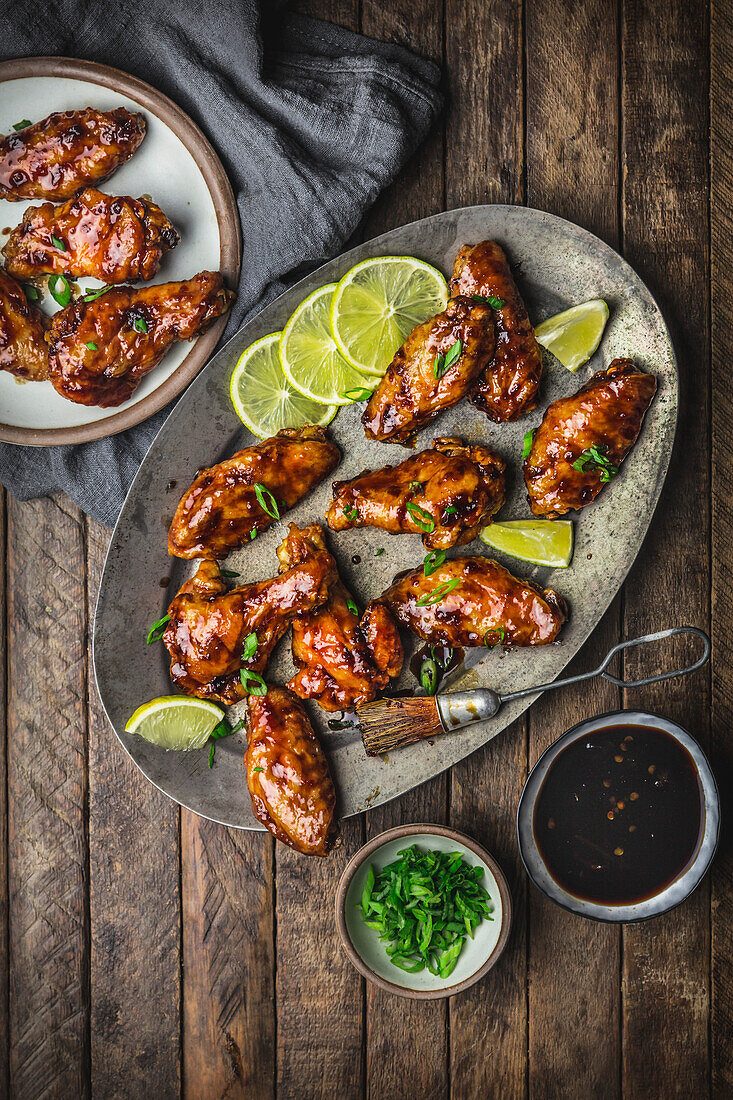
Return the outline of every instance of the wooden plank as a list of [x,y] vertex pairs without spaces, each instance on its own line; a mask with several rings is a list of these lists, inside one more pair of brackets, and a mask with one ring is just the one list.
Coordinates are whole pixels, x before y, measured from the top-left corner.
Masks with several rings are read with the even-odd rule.
[[7,698],[6,694],[7,654],[7,624],[6,620],[7,600],[6,575],[6,493],[0,485],[0,584],[0,658],[0,1094],[9,1096],[10,1086],[9,1041],[9,922],[8,901],[9,885],[8,881],[7,790]]
[[[92,679],[89,685],[89,809],[91,964],[91,1077],[94,1096],[178,1098],[180,1090],[180,946],[179,835],[178,808],[142,776],[119,744],[108,723]],[[93,614],[110,531],[94,520],[87,519],[87,555],[89,607]],[[89,661],[92,668],[91,631]]]
[[[448,1010],[446,1001],[419,1002],[393,997],[367,983],[366,1022],[366,1060],[367,1096],[386,1100],[408,1100],[412,1097],[448,1096]],[[443,126],[439,123],[393,184],[380,199],[362,229],[366,239],[388,229],[439,212],[444,204]],[[376,39],[395,42],[441,64],[443,53],[443,4],[434,0],[403,0],[386,5],[377,0],[366,0],[362,5],[362,31]],[[448,775],[444,775],[365,815],[368,838],[402,823],[422,821],[444,823],[446,815]],[[403,1035],[410,1035],[410,1042],[401,1041]]]
[[[682,0],[647,1],[624,5],[622,30],[623,148],[623,234],[625,253],[658,298],[673,332],[680,370],[680,431],[665,490],[643,551],[626,584],[626,636],[686,621],[707,628],[709,620],[709,365],[708,298],[708,5],[691,6]],[[706,882],[682,907],[650,923],[625,928],[623,940],[623,1025],[622,1084],[624,1095],[640,1098],[706,1095],[709,1087],[709,888]],[[627,706],[641,706],[679,720],[707,745],[710,695],[706,673],[627,695]],[[625,664],[633,676],[650,664],[634,653]],[[689,657],[693,647],[679,645],[668,659]]]
[[[733,390],[730,367],[733,356],[733,310],[730,287],[733,264],[733,89],[730,82],[733,69],[733,5],[725,0],[712,4],[711,21],[711,258],[712,378],[712,514],[712,762],[719,779],[733,774],[733,750],[729,733],[733,724],[733,686],[730,673],[733,633],[729,607],[733,581],[733,532],[730,502],[733,497],[733,465],[730,442],[733,431]],[[730,949],[733,938],[733,854],[729,843],[720,847],[712,874],[712,1090],[715,1097],[733,1096],[733,980]],[[724,814],[730,810],[723,782],[722,787]]]
[[10,894],[10,956],[11,1092],[18,1096],[89,1096],[89,935],[87,905],[88,853],[84,814],[87,795],[85,597],[84,519],[61,495],[20,504],[10,499],[8,510],[8,839]]
[[269,835],[225,828],[181,809],[184,995],[183,1008],[184,1068],[184,1095],[192,1100],[213,1096],[268,1100],[273,1096],[275,1055],[273,843]]
[[[527,772],[527,723],[521,718],[487,746],[452,769],[449,822],[481,840],[494,853],[509,879],[517,914],[509,946],[496,968],[479,984],[450,1000],[451,1089],[454,1096],[500,1096],[506,1099],[525,1096],[527,1060],[527,988],[525,918],[525,878],[518,856],[514,823],[517,801]],[[523,93],[522,30],[520,5],[504,0],[488,5],[475,0],[446,0],[446,77],[448,84],[446,135],[446,208],[482,203],[523,201]]]
[[[540,0],[526,8],[526,53],[527,204],[561,215],[597,233],[615,247],[618,243],[618,31],[616,6],[597,0],[579,6],[571,0]],[[532,887],[529,897],[529,1089],[530,1096],[575,1095],[611,1098],[619,1093],[620,1020],[620,929],[585,920],[565,912]],[[602,682],[549,695],[530,710],[529,766],[561,732],[590,715],[619,707],[619,691]],[[616,600],[567,674],[593,667],[620,636],[620,602]]]

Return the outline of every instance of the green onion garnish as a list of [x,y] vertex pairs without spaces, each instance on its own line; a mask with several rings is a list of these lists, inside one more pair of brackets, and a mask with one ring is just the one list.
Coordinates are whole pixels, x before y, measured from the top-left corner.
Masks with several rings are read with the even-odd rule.
[[375,556],[380,556],[385,553],[385,552],[384,548],[380,547],[375,552]]
[[441,353],[437,354],[434,361],[433,372],[435,379],[441,379],[447,371],[460,356],[463,349],[462,341],[459,338],[448,350],[445,354]]
[[[487,631],[484,636],[484,645],[488,648],[494,648],[504,643],[505,637],[505,629],[501,627]],[[499,635],[498,641],[490,643],[488,640],[490,636]]]
[[349,596],[346,600],[347,606],[351,613],[358,617],[359,615],[359,610],[355,602]]
[[256,654],[258,646],[258,641],[257,634],[253,632],[246,637],[244,641],[244,646],[242,655],[242,659],[248,661]]
[[257,533],[258,533],[256,528],[255,528],[251,530],[250,535],[250,541],[252,541],[257,537]]
[[451,515],[457,512],[457,505],[448,505],[444,511],[444,515]]
[[27,300],[34,302],[40,300],[40,294],[38,289],[34,285],[30,284],[24,284],[24,290]]
[[257,673],[251,670],[244,668],[240,668],[240,679],[246,693],[253,696],[265,696],[268,690],[267,685],[263,678]]
[[407,502],[406,507],[417,527],[422,531],[426,533],[432,533],[435,529],[435,523],[429,512],[412,502]]
[[133,328],[137,331],[143,333],[148,333],[148,325],[144,318],[140,317],[136,317],[133,323]]
[[443,583],[428,593],[417,599],[416,606],[421,607],[431,606],[438,603],[461,583],[460,578],[454,578]]
[[609,482],[618,472],[618,467],[611,464],[608,455],[609,447],[605,444],[594,445],[584,451],[572,465],[574,469],[580,472],[592,472],[598,470],[601,482]]
[[231,578],[237,578],[241,575],[238,572],[220,567],[220,572],[224,577]]
[[354,388],[344,392],[342,396],[353,402],[357,402],[370,399],[373,391],[366,388]]
[[428,695],[434,695],[437,687],[438,675],[436,660],[427,658],[422,663],[420,673],[420,683]]
[[523,443],[522,460],[525,460],[529,455],[533,440],[534,433],[537,429],[533,429],[525,432]]
[[505,301],[494,296],[488,296],[486,297],[478,295],[472,295],[472,300],[486,304],[496,310],[500,309],[505,305]]
[[83,295],[83,302],[90,302],[95,300],[104,294],[113,289],[112,285],[107,285],[99,289],[88,292]]
[[414,493],[421,494],[424,492],[424,483],[417,481],[411,481],[408,486],[410,490]]
[[211,743],[209,753],[208,764],[209,768],[213,767],[216,740],[229,736],[242,728],[244,724],[243,718],[233,726],[230,725],[226,718],[223,718],[210,734]]
[[98,346],[96,343],[92,342],[87,342],[85,345],[87,349],[96,351],[97,349],[98,351]]
[[71,288],[69,283],[65,276],[57,274],[49,276],[48,285],[48,289],[52,296],[59,305],[63,307],[67,306],[71,300]]
[[67,247],[63,240],[53,235],[52,234],[51,240],[56,249],[65,252],[67,251]]
[[13,125],[13,130],[17,132],[31,125],[31,121],[27,119],[23,119],[18,123]]
[[351,522],[356,522],[359,518],[359,513],[357,508],[350,505],[348,505],[343,507],[343,513],[347,519]]
[[427,968],[434,975],[446,979],[453,971],[467,936],[473,938],[475,929],[483,919],[493,920],[493,905],[489,893],[480,883],[484,873],[483,867],[469,865],[462,853],[425,850],[414,845],[398,852],[397,859],[376,873],[373,866],[369,866],[358,908],[366,925],[377,932],[392,963],[406,972],[417,973]]
[[148,633],[146,642],[147,646],[161,639],[170,620],[170,614],[166,613],[166,615],[153,624]]
[[446,558],[446,554],[445,550],[437,550],[427,554],[424,560],[424,574],[426,577],[431,575],[439,566],[443,564]]
[[259,503],[262,508],[271,518],[280,520],[280,512],[276,501],[272,493],[266,486],[261,483],[257,483],[254,487],[257,498]]
[[[441,669],[447,670],[453,657],[453,648],[431,646],[431,655]],[[442,649],[442,655],[440,655],[435,651],[438,649]]]

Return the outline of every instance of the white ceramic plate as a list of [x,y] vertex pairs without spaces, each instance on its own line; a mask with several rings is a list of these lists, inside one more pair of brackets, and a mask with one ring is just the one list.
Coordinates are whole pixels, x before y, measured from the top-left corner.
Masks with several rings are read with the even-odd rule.
[[[0,133],[12,132],[12,125],[26,118],[36,122],[52,112],[93,107],[104,110],[122,106],[145,115],[148,130],[138,152],[99,188],[110,194],[151,197],[163,210],[181,234],[179,246],[165,254],[160,271],[150,283],[186,279],[203,270],[221,270],[229,286],[235,289],[241,255],[236,205],[221,164],[203,134],[172,102],[150,87],[118,71],[84,62],[53,58],[37,58],[0,64]],[[74,404],[58,395],[49,382],[26,382],[0,370],[0,440],[37,445],[77,442],[113,434],[143,420],[172,399],[203,366],[227,321],[224,317],[196,341],[176,344],[160,364],[144,378],[132,398],[117,408],[102,409]],[[0,248],[27,208],[43,201],[10,202],[0,198]],[[49,315],[60,308],[46,290],[40,307]],[[82,289],[103,286],[99,280],[79,279]],[[74,75],[43,75],[52,69],[57,74],[67,72]]]

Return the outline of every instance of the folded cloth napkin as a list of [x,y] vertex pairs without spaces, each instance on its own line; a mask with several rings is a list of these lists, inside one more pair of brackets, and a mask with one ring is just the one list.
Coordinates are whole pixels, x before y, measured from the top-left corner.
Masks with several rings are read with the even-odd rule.
[[[0,0],[0,59],[39,55],[78,56],[124,69],[164,91],[200,125],[220,155],[236,196],[243,237],[243,261],[237,296],[224,340],[289,284],[340,251],[381,189],[390,182],[429,130],[441,106],[437,66],[398,48],[286,10],[272,0],[219,0],[213,5],[191,0],[61,0],[44,5],[35,0]],[[41,448],[0,444],[0,480],[21,500],[62,489],[84,510],[110,527],[115,522],[131,480],[172,404],[135,428],[100,441],[72,446]]]

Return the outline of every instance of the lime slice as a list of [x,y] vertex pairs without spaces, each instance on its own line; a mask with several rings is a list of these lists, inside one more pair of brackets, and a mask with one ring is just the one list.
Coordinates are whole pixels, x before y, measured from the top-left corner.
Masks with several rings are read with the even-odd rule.
[[538,342],[549,351],[570,371],[574,373],[594,354],[601,340],[609,315],[609,309],[605,301],[596,299],[573,307],[541,323],[535,330],[535,336]]
[[379,376],[384,374],[395,353],[415,327],[446,308],[448,300],[448,286],[442,273],[430,265],[412,257],[385,256],[364,260],[347,272],[336,287],[331,305],[331,330],[341,353],[352,365],[368,374]]
[[481,539],[488,545],[513,557],[536,564],[558,567],[565,567],[569,565],[573,552],[573,525],[571,521],[531,520],[533,521],[513,521],[492,524],[484,528],[480,533]]
[[375,388],[375,378],[367,376],[347,362],[340,353],[332,336],[329,321],[331,301],[336,284],[332,283],[319,288],[300,304],[287,323],[281,335],[279,348],[280,360],[286,378],[296,390],[310,399],[338,406],[351,403],[354,398],[346,395],[352,391]]
[[154,699],[138,708],[125,726],[126,732],[138,734],[148,741],[164,749],[185,750],[199,748],[205,744],[213,730],[225,716],[224,710],[215,704],[198,699],[181,696],[167,696]]
[[232,374],[230,385],[230,394],[236,413],[249,430],[263,439],[277,433],[281,428],[298,428],[307,424],[325,426],[331,422],[337,411],[336,407],[313,401],[294,390],[283,374],[278,351],[281,333],[277,332],[265,336],[248,347],[241,356]]

